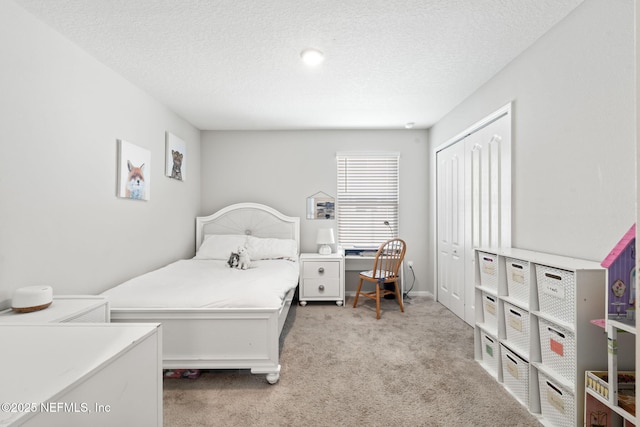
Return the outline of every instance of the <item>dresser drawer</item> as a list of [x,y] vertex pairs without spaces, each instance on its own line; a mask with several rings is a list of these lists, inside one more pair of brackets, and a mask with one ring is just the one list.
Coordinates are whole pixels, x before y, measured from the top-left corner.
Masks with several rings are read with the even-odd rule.
[[340,282],[339,278],[331,279],[333,278],[318,278],[316,279],[305,279],[302,292],[304,298],[324,297],[329,298],[340,298]]
[[340,278],[340,262],[324,261],[305,261],[303,267],[303,278],[307,279],[320,278]]

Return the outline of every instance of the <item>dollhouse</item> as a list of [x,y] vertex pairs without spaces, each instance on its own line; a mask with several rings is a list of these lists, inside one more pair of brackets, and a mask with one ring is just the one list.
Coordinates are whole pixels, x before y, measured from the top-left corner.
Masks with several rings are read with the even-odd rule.
[[635,299],[636,289],[635,284],[636,280],[635,253],[635,237],[636,225],[634,224],[626,233],[600,265],[608,270],[607,279],[607,318],[613,320],[635,323]]

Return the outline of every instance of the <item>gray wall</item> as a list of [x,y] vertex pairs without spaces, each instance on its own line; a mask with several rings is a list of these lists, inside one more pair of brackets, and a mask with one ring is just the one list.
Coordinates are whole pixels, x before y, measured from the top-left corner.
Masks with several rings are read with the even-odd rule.
[[[52,285],[55,294],[90,294],[97,293],[125,279],[178,258],[193,254],[194,218],[198,211],[200,192],[200,132],[130,83],[97,61],[10,1],[1,1],[0,6],[0,94],[0,128],[2,135],[3,170],[0,179],[0,300],[7,302],[16,287],[33,285]],[[118,137],[151,150],[151,201],[143,202],[116,198],[116,166]],[[180,182],[164,177],[165,131],[170,131],[187,142],[189,159],[188,182]]]
[[[482,118],[510,101],[514,101],[513,120],[513,223],[512,246],[521,248],[601,261],[635,221],[635,178],[636,174],[635,147],[635,68],[633,0],[586,0],[582,5],[431,129],[430,140],[432,150]],[[432,184],[430,191],[432,202],[435,188]]]
[[[340,151],[392,151],[400,153],[400,236],[407,241],[407,260],[413,260],[416,277],[414,291],[431,291],[430,274],[427,269],[428,255],[428,168],[428,132],[423,130],[377,131],[337,131],[227,132],[207,131],[202,133],[202,214],[209,214],[230,203],[252,201],[270,205],[286,214],[301,217],[301,248],[303,252],[317,252],[315,241],[317,229],[328,226],[336,228],[335,221],[323,220],[306,220],[306,198],[319,191],[335,196],[337,186],[336,153]],[[347,291],[354,290],[354,279],[351,273],[347,275]]]
[[[635,219],[635,151],[633,7],[632,0],[586,0],[584,4],[427,132],[416,130],[386,131],[212,132],[201,132],[11,2],[0,2],[0,70],[0,122],[4,160],[0,188],[0,301],[9,298],[14,288],[35,284],[52,284],[57,293],[96,293],[124,279],[193,253],[194,217],[238,201],[261,201],[286,213],[305,217],[305,198],[319,190],[335,195],[335,152],[341,151],[391,150],[401,152],[401,235],[409,241],[408,259],[414,260],[418,291],[433,291],[434,148],[506,103],[514,100],[513,201],[513,244],[517,247],[601,260]],[[126,139],[152,151],[152,198],[148,203],[116,199],[116,138]],[[164,178],[164,131],[174,132],[188,143],[189,171],[187,183]],[[302,219],[302,249],[315,252],[315,231],[325,223]]]

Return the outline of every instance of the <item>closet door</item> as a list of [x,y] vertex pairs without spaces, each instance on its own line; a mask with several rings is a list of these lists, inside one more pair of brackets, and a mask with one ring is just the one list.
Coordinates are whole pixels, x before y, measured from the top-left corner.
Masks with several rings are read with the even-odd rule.
[[437,284],[438,300],[460,318],[465,318],[465,238],[464,234],[465,230],[464,208],[465,204],[465,144],[455,144],[437,153],[437,236],[438,270]]
[[436,172],[436,209],[437,255],[436,266],[437,300],[472,326],[475,322],[475,302],[474,281],[475,269],[473,249],[478,247],[497,248],[511,246],[511,109],[509,104],[463,132],[437,151]]
[[505,115],[468,136],[464,141],[465,151],[466,192],[465,197],[465,242],[464,247],[466,259],[465,274],[465,311],[464,320],[473,326],[475,320],[475,299],[474,288],[475,260],[472,249],[479,247],[492,248],[511,247],[511,156],[510,152],[511,140],[511,115]]

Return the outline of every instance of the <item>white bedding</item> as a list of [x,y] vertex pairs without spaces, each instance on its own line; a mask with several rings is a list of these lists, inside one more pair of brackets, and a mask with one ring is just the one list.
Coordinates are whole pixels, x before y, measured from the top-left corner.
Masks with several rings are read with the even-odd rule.
[[299,262],[286,259],[262,260],[252,261],[251,268],[244,270],[229,268],[226,261],[190,259],[175,262],[159,269],[134,278],[102,293],[108,298],[112,308],[280,308],[287,292],[298,284]]

